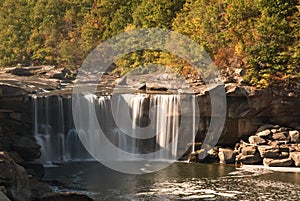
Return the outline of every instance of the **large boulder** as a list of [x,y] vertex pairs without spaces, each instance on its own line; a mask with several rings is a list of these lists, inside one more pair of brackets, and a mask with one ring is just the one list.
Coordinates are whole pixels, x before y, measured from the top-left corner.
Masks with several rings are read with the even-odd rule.
[[220,163],[227,164],[231,164],[235,163],[236,153],[233,149],[227,148],[220,148],[219,151],[218,155],[220,160]]
[[244,156],[249,155],[254,155],[257,151],[257,147],[255,146],[243,146],[241,150],[241,152]]
[[261,137],[257,136],[250,136],[249,139],[248,138],[250,144],[261,145],[261,144],[265,144],[267,141]]
[[281,159],[275,159],[265,158],[263,159],[263,163],[265,166],[274,167],[288,167],[292,165],[292,160],[291,158]]
[[275,158],[279,156],[280,152],[279,147],[276,147],[265,145],[261,146],[259,146],[258,149],[261,157],[264,158]]
[[263,130],[256,133],[257,136],[262,137],[268,137],[271,133],[271,132],[268,128],[267,130]]
[[272,134],[271,139],[274,140],[283,141],[288,140],[288,136],[286,135],[289,134],[285,131],[281,132],[280,132]]
[[15,163],[13,159],[10,157],[8,153],[4,152],[0,152],[0,184],[6,188],[7,195],[11,200],[18,201],[30,201],[32,196],[28,178],[26,171],[23,167]]
[[256,153],[252,155],[245,155],[241,154],[237,156],[236,161],[239,162],[243,163],[244,164],[256,164],[261,163],[262,159],[259,154],[260,153]]
[[300,152],[292,152],[291,151],[290,156],[293,161],[295,166],[299,167],[300,165]]

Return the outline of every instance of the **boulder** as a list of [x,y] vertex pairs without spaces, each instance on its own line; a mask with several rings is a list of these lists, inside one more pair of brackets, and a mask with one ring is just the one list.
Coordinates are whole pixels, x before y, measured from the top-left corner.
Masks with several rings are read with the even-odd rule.
[[265,144],[267,141],[261,137],[257,136],[250,136],[249,139],[248,138],[250,144],[254,144],[258,145]]
[[205,159],[205,162],[212,163],[218,163],[219,161],[218,153],[218,149],[216,148],[212,148],[214,149],[209,149],[211,150],[207,151],[207,155]]
[[267,130],[263,130],[259,132],[256,133],[257,136],[262,137],[266,137],[270,135],[271,133],[271,132],[268,128]]
[[282,131],[284,132],[280,132],[272,134],[271,138],[272,140],[276,140],[281,141],[288,140],[287,133],[286,131]]
[[260,154],[261,157],[264,158],[275,158],[280,155],[279,147],[275,147],[266,145],[262,146],[258,146],[258,150]]
[[28,178],[26,171],[23,167],[15,163],[13,159],[10,157],[8,153],[4,152],[0,152],[0,183],[6,187],[7,195],[11,200],[18,201],[27,201],[31,200],[31,196],[32,196]]
[[275,159],[265,158],[263,159],[263,163],[265,166],[274,167],[288,167],[292,165],[292,160],[291,158],[281,159]]
[[40,145],[36,144],[33,138],[32,139],[28,137],[16,135],[12,137],[12,145],[14,150],[19,153],[20,156],[26,161],[32,161],[40,157],[41,152],[40,151]]
[[83,194],[71,193],[49,193],[42,197],[41,201],[94,201],[94,199],[93,199],[88,196]]
[[295,143],[299,143],[300,141],[300,136],[299,131],[295,130],[291,131],[289,131],[289,133],[290,141]]
[[299,167],[300,165],[300,152],[292,152],[291,151],[290,156],[293,161],[295,166]]
[[262,159],[259,154],[260,153],[257,153],[253,155],[245,155],[239,154],[241,155],[237,156],[236,161],[238,162],[242,162],[244,164],[257,164],[261,162],[262,160]]
[[245,156],[250,155],[254,155],[257,151],[257,150],[256,146],[245,146],[243,147],[242,148],[241,153]]
[[231,164],[235,163],[236,154],[233,149],[227,148],[220,148],[219,151],[218,155],[220,160],[220,163],[227,164]]

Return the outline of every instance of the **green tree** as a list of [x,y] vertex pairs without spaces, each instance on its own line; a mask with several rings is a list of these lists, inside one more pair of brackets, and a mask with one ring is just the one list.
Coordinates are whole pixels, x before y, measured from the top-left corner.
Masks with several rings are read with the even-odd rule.
[[26,50],[27,42],[30,36],[30,20],[29,16],[31,9],[31,1],[15,0],[2,0],[0,3],[0,66],[12,65],[16,65],[18,63],[29,64],[30,56]]
[[298,10],[296,8],[297,0],[279,0],[273,1],[261,0],[257,0],[258,8],[261,14],[255,25],[256,32],[255,35],[255,42],[252,47],[249,48],[248,53],[249,54],[248,61],[249,70],[248,71],[248,78],[251,83],[261,87],[266,87],[276,81],[284,81],[294,71],[296,67],[293,60],[293,50],[292,46],[297,43],[297,39],[294,34],[293,20],[296,18]]

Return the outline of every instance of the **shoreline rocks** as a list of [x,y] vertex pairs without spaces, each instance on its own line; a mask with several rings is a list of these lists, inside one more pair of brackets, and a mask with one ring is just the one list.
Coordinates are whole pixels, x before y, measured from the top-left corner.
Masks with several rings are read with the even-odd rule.
[[[229,164],[240,163],[244,164],[259,165],[263,164],[264,166],[275,167],[300,167],[300,150],[299,135],[299,131],[295,129],[285,127],[281,127],[278,125],[266,125],[260,127],[255,134],[250,136],[246,142],[242,140],[236,144],[234,149],[232,148],[226,148],[218,147],[217,150],[220,163]],[[209,162],[209,155],[207,155],[205,159],[199,162]],[[200,153],[201,151],[200,149],[195,153]]]

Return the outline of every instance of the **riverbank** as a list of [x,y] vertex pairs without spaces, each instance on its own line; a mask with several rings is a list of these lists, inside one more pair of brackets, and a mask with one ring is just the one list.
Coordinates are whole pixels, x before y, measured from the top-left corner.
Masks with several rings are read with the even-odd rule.
[[[236,144],[234,148],[226,148],[219,146],[213,148],[205,153],[205,151],[201,149],[197,150],[190,155],[190,161],[197,162],[208,163],[212,162],[216,163],[218,162],[224,164],[234,164],[241,165],[245,164],[252,165],[263,165],[267,167],[300,167],[300,135],[298,130],[292,128],[282,127],[278,125],[263,125],[257,130],[255,134],[250,136],[246,141],[241,140],[240,142]],[[202,146],[200,144],[198,147]]]

